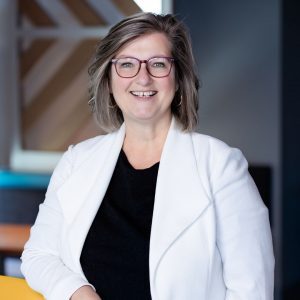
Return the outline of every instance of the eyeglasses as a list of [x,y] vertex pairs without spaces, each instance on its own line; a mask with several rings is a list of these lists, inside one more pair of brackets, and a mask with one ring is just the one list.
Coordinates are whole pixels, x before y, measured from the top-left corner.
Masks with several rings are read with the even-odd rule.
[[132,78],[136,76],[139,72],[141,68],[141,64],[144,63],[146,64],[146,68],[149,74],[154,77],[159,78],[166,77],[170,74],[171,70],[174,60],[174,58],[168,57],[154,57],[147,60],[140,60],[136,58],[130,57],[112,59],[111,62],[115,65],[115,69],[117,73],[120,77],[127,78]]

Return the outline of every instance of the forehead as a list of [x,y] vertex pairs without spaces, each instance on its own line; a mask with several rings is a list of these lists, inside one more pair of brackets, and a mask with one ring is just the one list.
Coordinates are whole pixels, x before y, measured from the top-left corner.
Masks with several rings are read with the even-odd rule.
[[121,47],[117,54],[118,57],[123,56],[131,56],[136,57],[140,59],[146,59],[152,56],[171,56],[171,44],[170,42],[164,33],[154,32],[156,33],[152,33],[146,34],[135,39],[127,43]]

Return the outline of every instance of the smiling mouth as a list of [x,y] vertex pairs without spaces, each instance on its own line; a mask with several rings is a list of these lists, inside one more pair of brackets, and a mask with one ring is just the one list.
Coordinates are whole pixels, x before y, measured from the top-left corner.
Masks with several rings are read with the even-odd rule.
[[155,91],[131,91],[130,93],[135,96],[143,98],[149,98],[155,95],[156,94],[158,93]]

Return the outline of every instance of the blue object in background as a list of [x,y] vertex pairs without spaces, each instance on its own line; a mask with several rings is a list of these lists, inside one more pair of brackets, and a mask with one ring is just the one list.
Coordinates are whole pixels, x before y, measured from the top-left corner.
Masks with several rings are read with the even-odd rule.
[[4,170],[0,170],[0,188],[6,188],[27,189],[43,189],[47,188],[48,185],[50,180],[50,175],[48,174],[35,174],[27,173],[15,172]]

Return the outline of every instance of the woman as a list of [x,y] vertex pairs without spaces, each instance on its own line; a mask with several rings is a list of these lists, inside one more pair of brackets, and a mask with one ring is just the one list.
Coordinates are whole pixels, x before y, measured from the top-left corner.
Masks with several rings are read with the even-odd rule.
[[128,18],[115,25],[101,42],[90,70],[92,82],[90,100],[100,125],[108,134],[85,141],[69,148],[54,171],[47,193],[22,256],[22,270],[30,286],[43,294],[47,299],[60,300],[124,299],[197,300],[272,299],[274,262],[268,213],[247,170],[247,163],[240,151],[229,147],[218,139],[192,132],[197,122],[197,101],[198,80],[195,74],[190,40],[184,25],[171,15],[162,16],[149,13],[142,13]]

